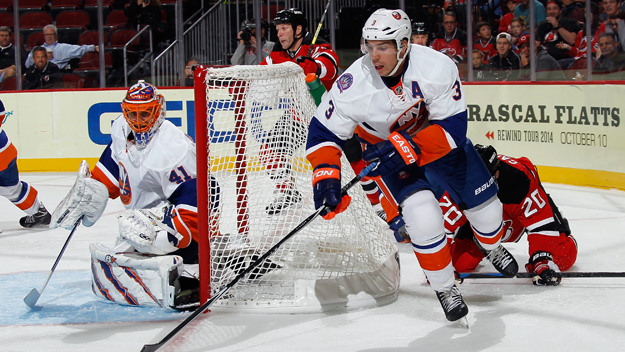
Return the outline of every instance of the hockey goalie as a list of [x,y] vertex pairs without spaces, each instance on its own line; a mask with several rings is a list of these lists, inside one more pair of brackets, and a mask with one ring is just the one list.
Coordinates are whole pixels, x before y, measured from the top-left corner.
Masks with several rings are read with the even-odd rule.
[[[101,217],[109,198],[120,198],[127,211],[118,217],[119,234],[114,247],[110,248],[98,243],[90,245],[91,256],[92,288],[95,295],[107,300],[128,305],[153,306],[183,310],[191,309],[199,305],[199,283],[197,279],[198,243],[195,142],[165,118],[165,99],[153,85],[140,81],[128,89],[122,104],[123,115],[116,118],[111,127],[112,142],[105,149],[92,171],[84,160],[73,188],[52,214],[51,228],[61,227],[70,229],[82,218],[83,225],[90,227]],[[217,210],[219,206],[218,191],[211,199],[212,209]]]

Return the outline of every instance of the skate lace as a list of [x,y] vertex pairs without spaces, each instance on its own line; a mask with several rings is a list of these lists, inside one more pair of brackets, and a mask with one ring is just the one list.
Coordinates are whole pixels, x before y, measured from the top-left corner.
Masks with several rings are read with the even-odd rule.
[[448,312],[461,305],[463,301],[459,292],[458,288],[455,286],[446,292],[437,292],[438,297],[445,311]]
[[511,256],[510,257],[506,251],[502,250],[503,246],[499,246],[488,254],[488,259],[494,264],[492,265],[497,265],[503,268],[507,267],[514,260]]

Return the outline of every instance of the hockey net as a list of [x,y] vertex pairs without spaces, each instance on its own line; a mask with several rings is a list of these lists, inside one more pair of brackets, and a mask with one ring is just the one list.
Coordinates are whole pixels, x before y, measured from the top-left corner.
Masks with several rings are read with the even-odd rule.
[[[200,270],[203,302],[230,282],[252,262],[269,249],[315,211],[312,190],[312,169],[305,156],[307,129],[316,107],[307,87],[301,68],[293,63],[263,66],[236,66],[225,68],[198,67],[195,72],[196,130],[198,157],[198,206],[200,234]],[[367,307],[391,302],[396,299],[399,285],[399,267],[397,249],[383,221],[377,217],[360,186],[356,185],[350,191],[352,202],[348,209],[329,221],[319,217],[278,248],[267,260],[232,287],[211,309],[236,309],[244,311],[307,312]],[[356,176],[343,156],[342,176],[344,184]],[[285,193],[291,196],[285,201]]]

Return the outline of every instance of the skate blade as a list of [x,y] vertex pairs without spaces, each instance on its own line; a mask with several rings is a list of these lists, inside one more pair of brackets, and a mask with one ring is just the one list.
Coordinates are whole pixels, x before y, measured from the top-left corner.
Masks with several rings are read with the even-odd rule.
[[453,322],[453,325],[460,328],[466,329],[470,329],[469,321],[468,320],[467,316],[465,316]]

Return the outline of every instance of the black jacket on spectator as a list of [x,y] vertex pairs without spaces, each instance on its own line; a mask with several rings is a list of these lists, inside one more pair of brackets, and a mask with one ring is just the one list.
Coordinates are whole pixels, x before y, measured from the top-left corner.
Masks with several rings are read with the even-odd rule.
[[[547,81],[566,80],[566,77],[559,64],[548,52],[543,46],[539,46],[536,55],[536,81]],[[525,80],[529,81],[531,77],[531,73],[529,64],[521,68],[518,78],[520,80]]]
[[129,29],[139,30],[146,25],[150,25],[153,35],[159,38],[153,38],[154,43],[160,41],[160,35],[163,29],[160,27],[161,21],[161,7],[152,2],[147,6],[143,7],[142,5],[137,4],[136,0],[131,0],[129,6],[124,7],[124,13],[128,18],[128,22],[127,24]]
[[34,64],[26,70],[25,77],[23,85],[23,89],[42,89],[59,88],[63,86],[62,74],[58,66],[52,62],[48,62],[46,67],[42,70],[38,70]]
[[488,60],[489,64],[491,67],[491,79],[496,80],[503,81],[505,80],[510,81],[517,80],[519,72],[520,66],[520,58],[518,54],[511,50],[505,57],[501,58],[499,54],[494,56]]
[[[536,37],[542,39],[542,45],[547,49],[549,54],[555,59],[558,60],[572,57],[566,53],[568,50],[556,48],[556,45],[564,41],[551,23],[545,22],[541,22],[538,26]],[[578,23],[569,17],[561,17],[559,21],[559,26],[572,33],[577,34],[580,29]],[[571,45],[575,43],[566,43]]]
[[0,48],[0,69],[4,69],[11,66],[15,64],[15,48],[11,43],[8,47],[4,48]]

